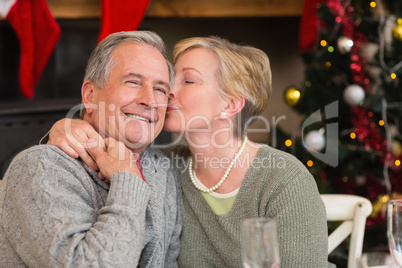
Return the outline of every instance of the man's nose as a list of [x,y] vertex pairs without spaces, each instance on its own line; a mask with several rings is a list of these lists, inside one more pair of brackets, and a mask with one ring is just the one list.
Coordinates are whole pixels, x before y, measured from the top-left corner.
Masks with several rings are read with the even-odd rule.
[[154,91],[152,86],[145,85],[142,89],[141,87],[139,94],[137,96],[137,103],[144,106],[149,107],[151,107],[154,103],[155,105],[155,100]]

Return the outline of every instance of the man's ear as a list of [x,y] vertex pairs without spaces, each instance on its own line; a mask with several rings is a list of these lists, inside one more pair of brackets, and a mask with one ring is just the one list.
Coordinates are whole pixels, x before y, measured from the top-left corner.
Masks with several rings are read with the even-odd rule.
[[245,100],[242,96],[241,98],[237,100],[235,99],[231,99],[229,100],[227,105],[222,112],[225,112],[227,117],[232,117],[239,113],[244,107],[245,105]]
[[94,85],[90,82],[86,80],[86,81],[83,82],[81,90],[82,98],[82,102],[84,105],[87,113],[90,114],[93,112],[94,104],[95,106],[94,99]]

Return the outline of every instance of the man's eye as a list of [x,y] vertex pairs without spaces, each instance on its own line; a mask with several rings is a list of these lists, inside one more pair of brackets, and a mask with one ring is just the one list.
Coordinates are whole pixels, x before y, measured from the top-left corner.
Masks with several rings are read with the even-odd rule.
[[186,84],[194,84],[194,82],[190,80],[186,80],[185,83]]
[[139,81],[129,80],[131,81],[127,81],[127,83],[134,85],[140,85],[140,82]]
[[163,88],[155,88],[156,91],[159,91],[166,95],[167,94],[167,90]]

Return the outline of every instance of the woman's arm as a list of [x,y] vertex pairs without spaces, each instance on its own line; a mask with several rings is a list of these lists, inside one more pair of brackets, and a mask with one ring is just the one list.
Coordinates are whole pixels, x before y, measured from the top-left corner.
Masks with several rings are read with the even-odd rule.
[[328,244],[328,234],[325,208],[318,191],[314,178],[309,173],[301,171],[299,175],[290,180],[274,199],[270,207],[274,209],[274,215],[266,215],[269,217],[274,217],[278,223],[278,233],[280,245],[281,266],[288,267],[327,267],[328,263],[328,254],[327,250]]
[[87,150],[87,142],[90,138],[96,141],[99,147],[104,148],[104,140],[94,128],[85,120],[64,118],[56,122],[52,127],[46,136],[42,138],[41,143],[46,142],[48,144],[56,146],[63,150],[67,154],[74,158],[80,157],[89,167],[96,171],[99,170],[98,166],[89,154]]

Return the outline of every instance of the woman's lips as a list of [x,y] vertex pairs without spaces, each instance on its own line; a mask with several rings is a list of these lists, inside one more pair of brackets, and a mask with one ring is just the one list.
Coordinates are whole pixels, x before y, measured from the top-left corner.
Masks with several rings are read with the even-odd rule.
[[166,112],[168,112],[172,111],[177,110],[177,107],[173,105],[168,105],[167,108]]

